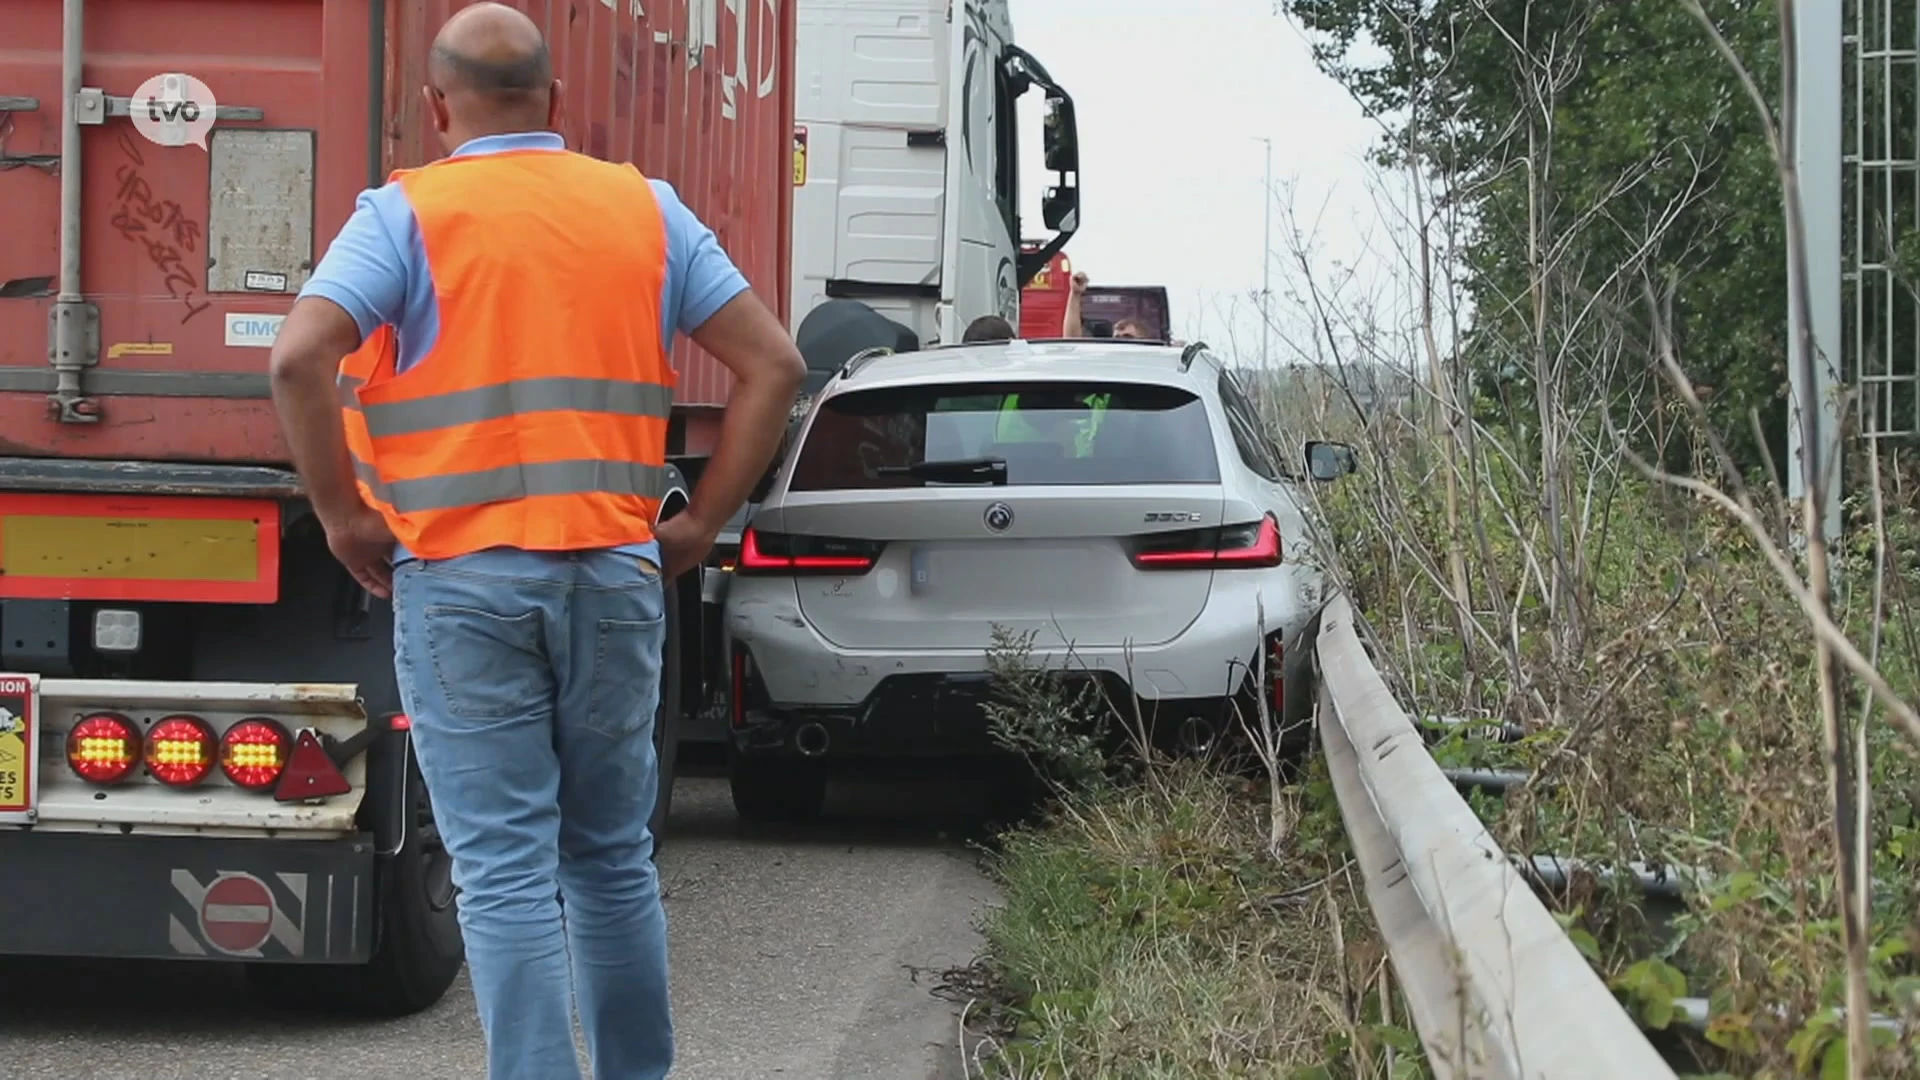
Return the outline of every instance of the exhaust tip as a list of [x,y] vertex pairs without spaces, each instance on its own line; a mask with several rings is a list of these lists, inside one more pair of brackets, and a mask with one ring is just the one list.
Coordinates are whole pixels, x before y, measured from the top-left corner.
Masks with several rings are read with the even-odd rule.
[[794,738],[795,749],[804,757],[815,758],[825,755],[830,747],[830,736],[824,726],[816,721],[801,726],[795,733]]
[[1206,754],[1213,749],[1218,735],[1216,727],[1211,721],[1199,716],[1190,716],[1180,724],[1177,735],[1180,748],[1186,753],[1198,756]]

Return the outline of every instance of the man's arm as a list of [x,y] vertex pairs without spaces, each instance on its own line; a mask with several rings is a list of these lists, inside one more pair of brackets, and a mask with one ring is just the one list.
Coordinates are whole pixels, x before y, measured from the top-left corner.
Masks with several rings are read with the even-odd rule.
[[323,526],[330,532],[341,528],[362,505],[346,443],[335,381],[341,360],[359,346],[362,337],[355,319],[335,302],[316,295],[297,300],[278,333],[270,357],[271,392],[296,468],[305,485],[308,498]]
[[[741,507],[777,451],[806,369],[799,351],[774,314],[751,291],[747,281],[721,247],[715,234],[680,201],[669,184],[652,182],[667,219],[670,246],[681,281],[677,308],[670,312],[672,325],[686,334],[731,371],[736,378],[723,419],[718,443],[681,518],[696,535],[688,538],[702,553],[728,519]],[[671,574],[684,567],[668,566]]]
[[700,523],[703,533],[715,533],[739,508],[776,455],[806,369],[799,351],[772,312],[750,290],[738,293],[692,333],[692,339],[734,373],[735,379],[716,448],[703,471],[686,514]]
[[297,469],[307,487],[309,500],[324,526],[333,532],[364,505],[354,483],[335,386],[339,363],[381,325],[398,325],[405,307],[408,267],[381,212],[410,214],[403,202],[396,206],[397,190],[389,187],[361,193],[354,212],[330,244],[278,333],[269,359],[272,395]]
[[1063,338],[1076,338],[1085,336],[1082,314],[1082,297],[1089,280],[1084,272],[1075,272],[1070,281],[1068,298],[1066,303],[1062,331]]

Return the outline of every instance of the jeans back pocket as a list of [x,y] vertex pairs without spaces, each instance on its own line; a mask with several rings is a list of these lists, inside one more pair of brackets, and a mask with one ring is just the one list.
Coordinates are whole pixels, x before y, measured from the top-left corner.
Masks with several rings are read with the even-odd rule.
[[466,720],[503,720],[525,716],[535,707],[546,708],[553,692],[554,678],[543,640],[542,613],[535,609],[513,616],[452,604],[426,604],[422,609],[422,619],[433,671],[450,716]]
[[603,735],[620,739],[644,731],[653,722],[659,701],[663,651],[667,622],[664,615],[649,619],[600,618],[597,623],[588,726]]

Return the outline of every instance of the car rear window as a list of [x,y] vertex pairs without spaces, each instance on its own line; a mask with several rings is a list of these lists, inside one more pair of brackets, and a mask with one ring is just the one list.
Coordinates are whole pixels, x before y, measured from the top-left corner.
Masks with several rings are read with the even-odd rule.
[[853,391],[829,398],[812,424],[794,467],[789,490],[804,491],[917,487],[967,481],[944,475],[927,476],[923,464],[993,458],[1005,462],[1008,485],[1108,485],[1154,483],[1218,483],[1219,472],[1204,403],[1192,393],[1173,387],[1119,383],[1061,382],[937,385]]

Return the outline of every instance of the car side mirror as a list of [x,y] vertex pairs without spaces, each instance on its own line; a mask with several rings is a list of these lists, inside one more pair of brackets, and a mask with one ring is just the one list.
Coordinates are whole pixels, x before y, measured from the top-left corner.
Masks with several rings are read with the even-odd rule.
[[1330,482],[1357,470],[1357,455],[1353,447],[1344,443],[1328,441],[1307,441],[1304,447],[1308,472],[1312,479],[1322,482]]

